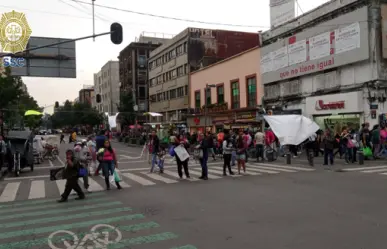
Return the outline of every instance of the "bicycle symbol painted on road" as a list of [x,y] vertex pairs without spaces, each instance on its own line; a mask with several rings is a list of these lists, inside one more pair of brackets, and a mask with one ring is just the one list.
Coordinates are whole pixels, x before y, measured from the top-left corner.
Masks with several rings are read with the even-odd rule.
[[[91,228],[90,232],[87,234],[80,240],[76,234],[71,231],[65,230],[60,230],[53,233],[48,237],[48,244],[51,249],[107,249],[109,244],[114,244],[120,242],[122,239],[122,234],[120,230],[113,226],[106,224],[98,224]],[[67,237],[65,238],[59,238],[61,237]]]

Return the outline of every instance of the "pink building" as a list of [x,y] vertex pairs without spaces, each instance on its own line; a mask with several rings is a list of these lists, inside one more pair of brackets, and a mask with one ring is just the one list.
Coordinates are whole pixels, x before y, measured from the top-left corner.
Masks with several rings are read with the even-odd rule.
[[[190,95],[190,108],[194,109],[194,114],[187,118],[187,123],[191,131],[204,131],[206,126],[208,130],[233,129],[238,129],[257,126],[256,116],[257,106],[261,104],[261,99],[263,95],[263,88],[261,84],[260,64],[260,48],[253,48],[229,58],[197,71],[190,75],[189,91]],[[211,86],[206,94],[206,84]],[[207,105],[207,115],[205,115],[205,105]]]

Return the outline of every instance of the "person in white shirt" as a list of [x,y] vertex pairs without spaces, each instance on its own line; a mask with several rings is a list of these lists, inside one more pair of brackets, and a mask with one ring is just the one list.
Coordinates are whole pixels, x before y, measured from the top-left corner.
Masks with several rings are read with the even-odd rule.
[[223,153],[224,164],[223,167],[223,175],[226,176],[226,168],[227,166],[230,175],[234,175],[234,172],[232,172],[231,167],[232,152],[235,150],[232,140],[229,136],[225,138],[222,145]]
[[256,148],[257,163],[258,161],[259,163],[259,158],[261,158],[263,163],[264,159],[264,150],[265,138],[265,134],[258,130],[254,137]]

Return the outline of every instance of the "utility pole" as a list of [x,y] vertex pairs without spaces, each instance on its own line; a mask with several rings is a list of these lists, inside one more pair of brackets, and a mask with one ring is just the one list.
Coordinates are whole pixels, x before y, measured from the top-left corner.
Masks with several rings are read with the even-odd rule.
[[95,41],[95,6],[94,4],[96,0],[92,0],[92,19],[93,35],[93,41]]

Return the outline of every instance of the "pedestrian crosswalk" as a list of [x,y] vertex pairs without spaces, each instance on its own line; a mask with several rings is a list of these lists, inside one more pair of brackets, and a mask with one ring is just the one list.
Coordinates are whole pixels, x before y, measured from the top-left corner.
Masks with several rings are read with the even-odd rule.
[[[59,196],[64,191],[66,180],[51,181],[47,178],[31,178],[29,179],[10,178],[0,184],[0,202],[9,202],[17,200],[30,199],[35,199]],[[198,182],[197,177],[201,177],[201,168],[197,166],[189,168],[191,178],[181,180],[178,176],[176,169],[166,168],[163,174],[155,173],[150,173],[145,169],[137,171],[131,171],[124,169],[120,172],[121,178],[121,186],[125,188],[153,186],[163,184],[178,184],[182,182]],[[247,173],[240,175],[223,176],[222,164],[209,164],[208,177],[211,181],[230,177],[235,178],[242,178],[245,176],[255,176],[274,175],[282,173],[289,173],[314,171],[315,169],[311,168],[283,165],[259,163],[246,163]],[[93,192],[105,191],[105,182],[103,176],[93,176],[89,178],[89,189]],[[83,186],[83,180],[80,178],[80,185]],[[236,171],[234,166],[234,173]]]
[[386,176],[387,174],[387,166],[370,166],[368,167],[358,167],[341,169],[341,171],[346,172],[357,172],[367,174],[377,174]]

